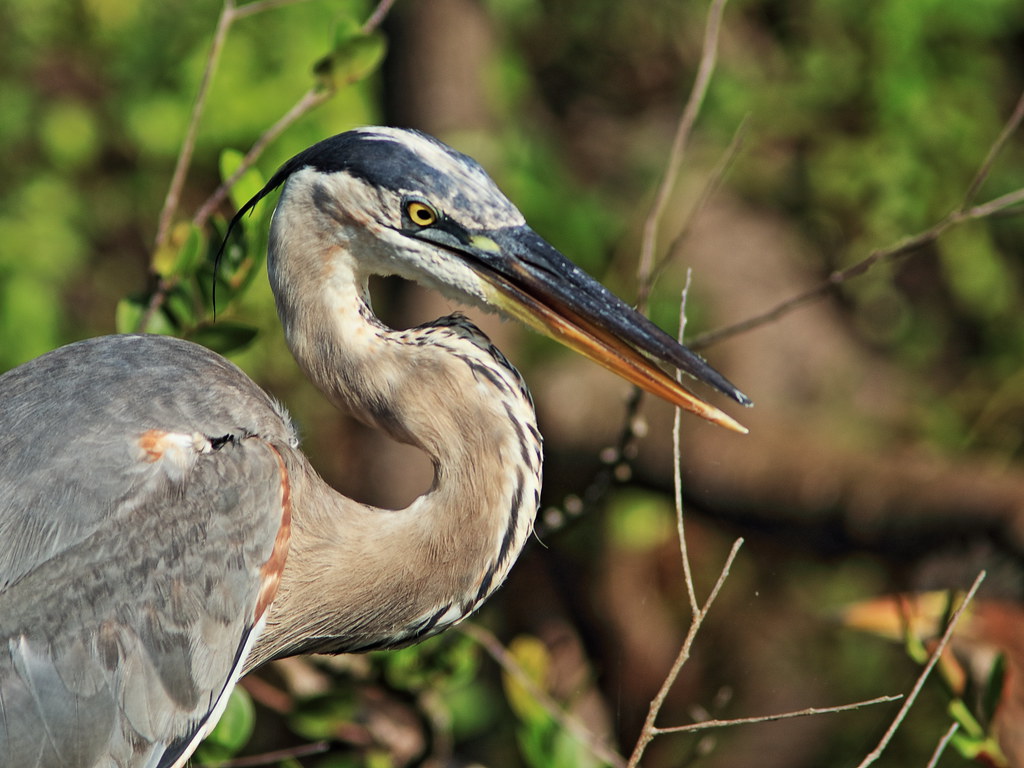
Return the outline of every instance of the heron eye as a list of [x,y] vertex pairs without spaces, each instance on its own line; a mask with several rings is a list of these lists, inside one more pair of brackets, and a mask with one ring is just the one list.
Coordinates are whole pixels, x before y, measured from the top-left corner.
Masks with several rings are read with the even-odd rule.
[[407,202],[406,208],[406,212],[410,220],[419,227],[426,227],[432,225],[437,221],[438,217],[437,213],[429,206],[421,202],[415,201]]

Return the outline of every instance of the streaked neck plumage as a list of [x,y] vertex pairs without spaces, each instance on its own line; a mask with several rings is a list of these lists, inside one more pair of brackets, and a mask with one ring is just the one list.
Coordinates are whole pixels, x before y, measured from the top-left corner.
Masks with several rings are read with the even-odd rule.
[[351,253],[367,254],[373,270],[373,249],[380,247],[363,221],[346,228],[334,211],[329,215],[307,200],[295,200],[285,189],[272,226],[268,267],[288,343],[301,368],[332,401],[399,440],[423,448],[435,466],[433,487],[405,509],[390,512],[360,504],[330,489],[305,462],[293,457],[288,468],[293,487],[292,541],[280,588],[266,627],[247,666],[251,668],[271,658],[303,652],[348,651],[403,645],[432,634],[465,617],[501,584],[531,532],[540,497],[541,441],[528,391],[518,373],[476,327],[458,315],[404,331],[390,330],[371,314],[367,286],[369,271]]

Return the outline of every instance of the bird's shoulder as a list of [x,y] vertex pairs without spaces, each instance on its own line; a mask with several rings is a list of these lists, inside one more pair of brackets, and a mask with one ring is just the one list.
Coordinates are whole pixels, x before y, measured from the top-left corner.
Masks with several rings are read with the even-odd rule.
[[[113,749],[148,744],[155,764],[189,751],[240,670],[266,607],[268,587],[274,586],[290,516],[288,464],[295,440],[288,419],[263,392],[229,362],[193,344],[154,337],[110,337],[62,348],[0,377],[0,567],[0,695],[8,720],[0,732],[0,764],[101,765]],[[122,755],[125,764],[143,759],[140,755]]]

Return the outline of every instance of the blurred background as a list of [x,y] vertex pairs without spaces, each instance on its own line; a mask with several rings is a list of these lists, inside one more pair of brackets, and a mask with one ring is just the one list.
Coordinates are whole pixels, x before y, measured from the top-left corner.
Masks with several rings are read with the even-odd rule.
[[[208,255],[232,206],[195,231],[186,224],[221,182],[224,149],[244,151],[307,91],[337,91],[271,142],[255,166],[264,178],[293,153],[328,135],[368,122],[420,127],[480,160],[541,234],[626,299],[634,299],[641,236],[700,57],[708,4],[668,0],[397,0],[350,86],[330,73],[374,4],[336,0],[275,4],[232,25],[211,85],[172,233],[155,249],[159,216],[208,57],[220,7],[195,0],[5,0],[0,18],[0,371],[73,340],[137,327],[211,340],[292,410],[314,466],[348,496],[384,506],[404,506],[431,483],[428,461],[334,411],[301,377],[286,351],[265,278],[257,269],[229,294],[214,330],[201,305],[176,308],[172,298],[211,284]],[[943,673],[930,682],[879,765],[925,765],[955,715],[962,739],[938,765],[1024,765],[1024,619],[1024,224],[1019,206],[955,225],[765,325],[702,348],[702,354],[754,399],[754,410],[730,409],[752,432],[743,438],[685,417],[681,443],[687,535],[699,597],[707,596],[736,537],[746,541],[658,720],[663,726],[840,704],[907,691],[922,668],[901,616],[882,595],[967,588],[982,568],[988,575]],[[725,9],[717,67],[659,231],[659,254],[670,255],[651,294],[651,316],[674,333],[687,272],[687,339],[758,315],[866,258],[1024,185],[1024,140],[1011,136],[976,190],[972,182],[1024,90],[1024,6],[1016,0],[875,0],[732,0]],[[647,399],[630,412],[628,385],[517,327],[480,316],[480,323],[523,372],[535,397],[547,451],[543,524],[508,582],[464,634],[454,630],[420,648],[365,657],[276,664],[246,684],[251,697],[232,707],[221,747],[201,754],[204,761],[299,747],[272,764],[319,766],[594,766],[606,764],[499,667],[479,642],[493,637],[598,740],[627,756],[690,624],[672,501],[671,410]],[[845,713],[654,739],[642,764],[650,766],[854,766],[872,749],[896,712],[890,703]],[[406,327],[461,308],[405,284],[382,280],[374,304],[389,324]],[[200,255],[186,281],[175,272],[188,248]],[[252,255],[269,209],[245,229]],[[628,424],[644,434],[623,452],[614,450]],[[937,623],[948,609],[907,598]],[[302,745],[324,741],[325,754],[301,756]]]

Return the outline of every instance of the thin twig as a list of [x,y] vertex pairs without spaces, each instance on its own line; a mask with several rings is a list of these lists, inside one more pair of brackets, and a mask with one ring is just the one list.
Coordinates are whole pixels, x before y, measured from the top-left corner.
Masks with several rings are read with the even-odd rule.
[[625,759],[613,749],[601,741],[582,723],[566,711],[545,691],[535,682],[503,645],[491,632],[471,622],[466,622],[459,626],[459,630],[476,642],[509,674],[528,691],[532,698],[544,708],[560,725],[597,758],[616,768],[625,768]]
[[[235,6],[235,0],[225,0],[218,22],[204,72],[161,213],[159,217],[154,252],[167,245],[171,230],[171,223],[177,210],[187,173],[194,151],[199,124],[212,80],[230,27],[236,20],[305,0],[257,0],[242,6]],[[256,141],[244,158],[240,166],[199,208],[193,218],[193,223],[202,228],[226,197],[230,189],[255,162],[268,145],[296,121],[331,97],[339,89],[315,86],[302,96],[295,105],[262,135]],[[143,332],[178,280],[161,277],[137,325],[137,330]],[[378,27],[396,0],[381,0],[362,28],[363,33],[370,32]]]
[[217,68],[222,50],[230,27],[236,17],[234,0],[225,0],[219,17],[196,98],[191,113],[185,136],[180,149],[164,203],[158,221],[157,233],[154,246],[154,252],[166,245],[169,236],[170,226],[177,209],[188,170],[193,154],[200,121],[214,73]]
[[320,741],[301,745],[256,755],[236,758],[220,764],[224,768],[252,768],[259,766],[272,765],[290,759],[325,753],[330,750],[330,744],[326,741]]
[[[224,0],[200,84],[168,189],[158,220],[157,233],[154,243],[154,253],[167,245],[171,231],[171,224],[177,211],[187,174],[195,149],[199,126],[209,92],[229,30],[236,20],[300,0],[259,0],[240,7],[236,6],[235,0]],[[166,299],[168,294],[177,284],[177,279],[160,276],[155,289],[137,323],[136,331],[146,331],[153,316]]]
[[[644,312],[654,278],[669,256],[654,264],[657,229],[676,179],[688,139],[704,98],[716,60],[719,29],[726,0],[713,0],[706,25],[702,52],[695,81],[677,126],[664,175],[655,194],[655,200],[645,222],[637,273],[637,309]],[[628,462],[644,432],[640,409],[643,399],[643,391],[634,387],[626,406],[622,428],[614,446],[610,448],[608,461],[595,475],[578,498],[578,511],[570,513],[568,497],[563,506],[567,514],[550,515],[537,522],[536,531],[540,537],[563,527],[569,519],[581,516],[604,497],[616,478],[617,471],[624,459]],[[712,174],[695,212],[699,210],[720,182],[721,175],[717,172]],[[738,131],[722,165],[722,174],[738,144]],[[668,253],[674,250],[682,235],[675,237]]]
[[[217,24],[196,98],[192,108],[185,136],[182,142],[158,221],[153,250],[155,254],[167,245],[171,230],[171,223],[177,210],[195,147],[199,124],[210,88],[229,29],[236,17],[234,0],[225,0]],[[157,285],[136,325],[136,332],[145,332],[153,316],[166,299],[167,295],[174,287],[177,281],[160,275]]]
[[258,0],[236,7],[234,11],[234,21],[281,7],[288,5],[307,1],[305,0]]
[[714,69],[717,57],[719,33],[726,0],[712,0],[707,17],[701,55],[693,86],[685,106],[674,137],[664,175],[657,190],[654,202],[644,224],[638,266],[638,307],[644,308],[650,292],[651,278],[654,269],[658,227],[673,189],[691,132],[704,100]]
[[996,159],[1010,138],[1018,129],[1024,119],[1024,92],[1022,92],[1011,115],[996,140],[991,147],[969,186],[961,206],[961,210],[968,208],[972,205],[981,187],[987,179]]
[[659,691],[651,702],[643,728],[627,764],[627,768],[635,768],[638,764],[651,740],[657,735],[658,729],[655,724],[656,719],[682,668],[689,658],[692,645],[710,608],[728,577],[732,565],[744,540],[740,537],[734,543],[718,578],[704,606],[692,617],[689,631],[677,656]]
[[882,261],[890,261],[916,252],[932,244],[949,229],[964,222],[982,219],[1024,202],[1024,187],[966,210],[955,210],[926,230],[904,238],[889,247],[873,251],[866,257],[848,268],[831,273],[823,282],[780,303],[768,310],[738,323],[699,335],[689,343],[691,349],[700,350],[724,340],[772,322],[800,307],[828,293],[838,286],[865,273]]
[[1024,203],[1024,186],[980,205],[971,205],[990,172],[996,158],[1012,135],[1019,129],[1024,119],[1024,94],[1022,94],[1012,114],[991,146],[968,187],[961,205],[932,226],[915,235],[905,238],[886,248],[874,250],[866,257],[847,269],[833,272],[819,284],[780,303],[766,311],[740,322],[698,336],[688,345],[695,350],[700,350],[719,342],[775,321],[808,303],[824,296],[840,285],[865,273],[882,261],[889,261],[916,252],[932,244],[950,228],[966,222],[984,219]]
[[691,231],[696,218],[702,212],[721,186],[729,170],[733,164],[741,149],[746,135],[747,125],[747,118],[744,118],[736,129],[730,142],[716,164],[711,170],[695,203],[687,212],[684,222],[664,253],[657,261],[647,282],[646,290],[650,292],[661,273],[681,250]]
[[379,27],[397,0],[380,0],[380,1],[373,12],[364,24],[362,28],[363,33],[368,33]]
[[[699,609],[685,535],[684,514],[682,496],[681,457],[681,421],[682,409],[675,407],[673,425],[673,481],[678,541],[687,592],[692,615],[696,615]],[[681,295],[678,340],[682,343],[685,335],[686,317],[686,305],[688,293],[691,283],[692,271],[687,269],[685,282]],[[677,380],[681,380],[682,374],[677,370]]]
[[973,220],[982,219],[1007,210],[1014,206],[1024,203],[1024,188],[1020,188],[996,198],[986,203],[975,206],[966,211],[964,215],[964,220]]
[[247,171],[252,167],[268,146],[295,122],[334,95],[335,90],[313,87],[306,92],[292,107],[257,139],[245,155],[237,169],[215,189],[213,193],[202,203],[193,218],[193,224],[198,227],[204,226],[208,220],[226,198],[230,190]]
[[721,720],[715,719],[679,726],[675,726],[655,729],[655,735],[688,733],[697,732],[710,729],[768,722],[803,717],[844,712],[884,703],[888,703],[900,700],[903,695],[886,695],[863,701],[829,707],[809,707],[801,710],[762,716],[754,716]]
[[[292,125],[304,116],[331,98],[337,91],[351,83],[343,82],[329,87],[317,84],[304,93],[297,102],[255,141],[243,158],[239,166],[231,176],[222,182],[199,208],[193,218],[193,223],[199,227],[203,226],[226,198],[231,188],[256,162],[270,144]],[[379,26],[396,0],[380,0],[372,14],[361,28],[364,33],[371,32]]]
[[954,721],[944,735],[937,745],[935,750],[925,768],[936,768],[938,761],[960,726],[959,721]]
[[974,597],[986,575],[986,571],[981,571],[963,600],[952,616],[943,635],[928,661],[905,700],[903,705],[878,744],[864,759],[856,768],[865,768],[873,763],[879,758],[890,742],[917,698],[932,670],[942,655],[953,634],[957,624],[964,611]]

